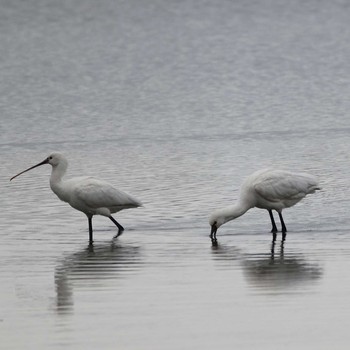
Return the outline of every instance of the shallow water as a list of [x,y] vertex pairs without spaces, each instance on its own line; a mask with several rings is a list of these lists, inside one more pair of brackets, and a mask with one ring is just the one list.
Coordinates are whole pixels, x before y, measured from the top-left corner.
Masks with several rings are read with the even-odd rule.
[[[32,1],[3,1],[0,41],[3,52],[1,60],[0,102],[2,106],[0,145],[1,154],[0,181],[2,192],[0,204],[0,340],[5,349],[214,349],[328,349],[347,349],[350,340],[348,325],[350,281],[349,192],[349,66],[349,9],[346,2],[236,2],[110,1]],[[284,213],[288,231],[286,242],[272,245],[269,218],[265,211],[254,209],[218,230],[218,245],[211,245],[208,218],[213,209],[232,204],[237,197],[240,183],[251,172],[268,165],[309,172],[319,177],[323,189]],[[20,171],[41,161],[54,149],[65,153],[70,163],[67,176],[90,175],[102,178],[141,200],[145,207],[120,212],[116,217],[126,230],[117,240],[112,240],[117,229],[104,217],[93,218],[95,244],[88,246],[87,218],[56,198],[48,186],[50,166],[35,169],[9,183],[9,178]]]

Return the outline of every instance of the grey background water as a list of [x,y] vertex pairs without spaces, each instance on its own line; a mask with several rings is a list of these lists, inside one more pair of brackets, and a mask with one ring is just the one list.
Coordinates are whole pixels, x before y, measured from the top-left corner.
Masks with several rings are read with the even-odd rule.
[[[348,1],[230,1],[112,0],[92,1],[2,0],[0,15],[1,193],[0,212],[0,342],[4,349],[322,349],[349,349],[350,276],[349,201],[350,61],[350,10]],[[284,213],[289,232],[283,247],[279,240],[273,248],[267,212],[255,209],[218,230],[218,247],[210,245],[208,218],[212,210],[234,203],[241,181],[253,171],[267,165],[311,172],[319,177],[323,190]],[[69,176],[87,174],[102,178],[143,201],[144,208],[120,212],[117,217],[127,230],[117,241],[111,239],[117,230],[108,219],[95,217],[95,245],[88,247],[87,218],[55,197],[48,185],[50,166],[39,168],[9,183],[9,177],[42,160],[54,149],[63,152],[70,161]]]

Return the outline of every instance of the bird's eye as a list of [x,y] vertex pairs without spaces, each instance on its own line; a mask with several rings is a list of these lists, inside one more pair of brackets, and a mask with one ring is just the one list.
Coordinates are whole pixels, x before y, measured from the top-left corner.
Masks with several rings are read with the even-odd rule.
[[50,160],[54,157],[50,156],[49,159]]

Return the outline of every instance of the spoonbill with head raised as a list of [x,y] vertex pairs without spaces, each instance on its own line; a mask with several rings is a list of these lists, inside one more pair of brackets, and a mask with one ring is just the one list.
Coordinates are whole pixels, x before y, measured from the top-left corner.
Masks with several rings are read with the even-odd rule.
[[216,241],[216,234],[219,227],[227,222],[237,218],[245,213],[250,209],[254,207],[268,210],[272,226],[273,240],[276,240],[277,227],[274,218],[272,210],[276,210],[280,218],[282,233],[282,239],[285,240],[287,229],[282,216],[282,209],[292,207],[306,196],[320,189],[318,181],[314,176],[304,173],[297,173],[281,170],[264,169],[251,174],[242,184],[238,201],[235,205],[214,211],[210,218],[211,232],[210,236],[213,241]]
[[108,183],[91,177],[79,177],[66,180],[63,178],[66,172],[68,165],[67,159],[60,153],[52,153],[42,162],[27,169],[12,177],[10,180],[32,169],[45,164],[50,164],[52,168],[50,179],[50,186],[53,192],[63,201],[68,203],[74,208],[86,214],[89,226],[89,241],[93,242],[92,215],[100,215],[108,217],[118,228],[117,237],[122,234],[124,228],[110,215],[124,209],[133,208],[142,206],[141,202],[130,195],[116,189]]

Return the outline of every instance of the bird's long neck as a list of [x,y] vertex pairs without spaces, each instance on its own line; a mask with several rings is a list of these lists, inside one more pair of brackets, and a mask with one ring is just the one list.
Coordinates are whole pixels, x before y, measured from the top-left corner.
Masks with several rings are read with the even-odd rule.
[[235,205],[231,206],[221,209],[221,215],[224,219],[224,222],[227,222],[237,218],[241,216],[248,211],[251,207],[251,206],[241,201],[238,201]]
[[63,178],[66,172],[68,165],[67,161],[63,160],[57,165],[52,167],[52,170],[50,178],[50,186],[52,190],[61,200],[66,201],[67,201],[64,184]]

